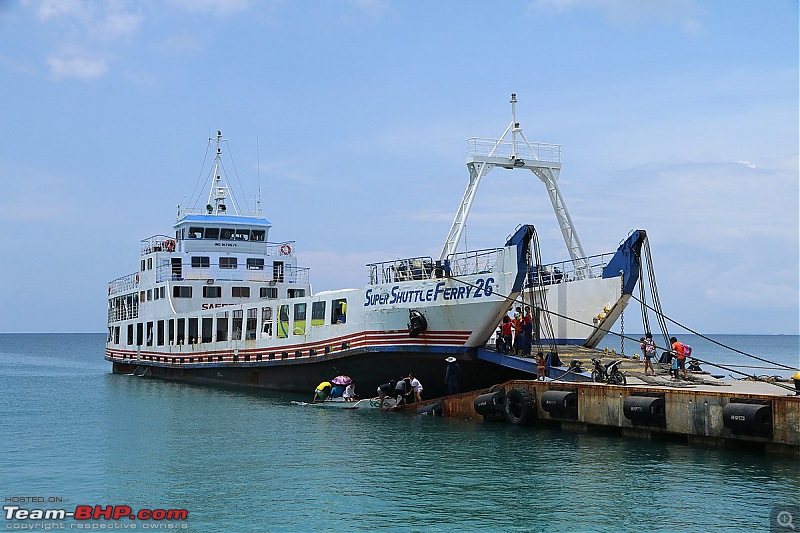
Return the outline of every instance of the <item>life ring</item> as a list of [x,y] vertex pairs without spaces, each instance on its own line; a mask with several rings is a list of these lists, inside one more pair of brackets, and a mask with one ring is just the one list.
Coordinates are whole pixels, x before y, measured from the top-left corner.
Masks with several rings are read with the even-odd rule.
[[504,408],[504,414],[507,421],[512,424],[517,425],[523,425],[531,422],[535,413],[535,400],[528,391],[520,389],[512,389],[506,396]]
[[173,252],[175,249],[176,242],[172,239],[168,239],[163,242],[163,246],[166,251],[169,252]]
[[290,255],[292,251],[291,246],[287,243],[285,243],[280,246],[280,251],[281,255]]

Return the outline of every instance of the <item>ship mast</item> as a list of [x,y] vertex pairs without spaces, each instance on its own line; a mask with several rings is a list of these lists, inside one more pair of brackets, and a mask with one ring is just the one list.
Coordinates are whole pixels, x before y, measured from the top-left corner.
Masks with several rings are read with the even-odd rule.
[[216,146],[215,162],[213,172],[213,178],[209,192],[206,208],[208,214],[226,215],[228,207],[226,202],[229,198],[234,214],[238,216],[239,212],[233,197],[229,189],[227,182],[222,179],[223,169],[221,158],[222,154],[220,144],[227,140],[222,138],[221,131],[217,130],[217,137],[208,139],[215,142]]
[[[440,260],[444,261],[450,255],[456,252],[462,234],[478,187],[482,178],[495,166],[510,169],[529,169],[545,184],[568,251],[574,264],[576,277],[581,278],[589,276],[588,261],[567,208],[566,203],[557,183],[561,167],[560,152],[562,148],[558,145],[528,142],[516,118],[515,108],[517,101],[516,94],[512,94],[510,99],[512,115],[512,120],[499,139],[472,138],[468,140],[468,153],[467,164],[470,176],[468,184],[441,253]],[[510,140],[506,139],[510,132]],[[518,135],[522,140],[518,141]]]

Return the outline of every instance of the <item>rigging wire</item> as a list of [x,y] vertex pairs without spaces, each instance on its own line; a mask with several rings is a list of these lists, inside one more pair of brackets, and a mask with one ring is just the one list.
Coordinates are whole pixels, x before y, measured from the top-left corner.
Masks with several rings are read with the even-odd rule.
[[[701,363],[741,375],[746,376],[756,381],[763,382],[789,390],[794,391],[794,388],[788,386],[781,383],[770,381],[754,374],[749,374],[735,370],[729,367],[734,365],[722,365],[691,356],[691,358]],[[721,346],[732,350],[744,355],[760,359],[758,357],[745,353],[703,336],[675,321],[671,319],[669,320],[683,328]],[[595,327],[594,325],[550,310],[546,310],[547,315],[552,315],[590,327]],[[450,279],[463,284],[478,289],[478,286],[465,280],[461,279],[453,275]],[[519,300],[508,295],[504,295],[499,293],[494,293],[511,302],[511,307],[516,302],[520,301],[524,304],[524,300]],[[762,361],[782,367],[791,370],[795,370],[794,368],[783,365],[762,359]],[[607,334],[621,336],[620,334],[610,330],[602,330]],[[664,348],[656,346],[665,350],[671,350],[671,347]],[[626,337],[630,340],[639,341],[631,337]],[[632,298],[636,299],[632,294]]]
[[[682,328],[712,343],[745,356],[789,370],[796,370],[795,368],[762,358],[742,351],[717,341],[698,332],[680,323],[675,320],[665,316],[670,321]],[[649,307],[646,303],[642,302],[634,297],[638,301],[644,306]]]
[[[225,142],[234,170],[237,182],[242,193],[244,197],[244,208],[249,212],[251,212],[247,199],[243,185],[242,185],[232,152],[230,145],[227,140],[223,142]],[[231,194],[235,202],[235,197],[231,189]]]
[[196,181],[195,186],[189,198],[189,205],[196,205],[200,198],[199,193],[195,200],[195,197],[203,175],[203,171],[207,158],[212,140],[213,139],[209,138],[207,144],[206,150],[200,172]]

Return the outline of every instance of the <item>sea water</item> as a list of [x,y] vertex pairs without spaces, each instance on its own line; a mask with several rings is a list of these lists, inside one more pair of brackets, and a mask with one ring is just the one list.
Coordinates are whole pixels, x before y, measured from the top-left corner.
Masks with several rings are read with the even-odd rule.
[[[417,416],[389,412],[332,410],[292,405],[291,400],[310,400],[312,390],[305,395],[194,386],[110,373],[110,364],[103,360],[104,334],[0,334],[0,497],[4,502],[5,530],[61,528],[126,529],[179,528],[192,531],[521,531],[771,531],[791,531],[775,527],[776,514],[790,508],[794,525],[800,527],[796,506],[800,492],[800,465],[796,456],[772,455],[745,449],[723,449],[620,437],[616,435]],[[187,520],[18,520],[8,517],[8,507],[74,510],[78,506],[142,509],[187,510]],[[767,345],[787,363],[797,362],[797,336],[754,336],[743,340],[750,348]]]

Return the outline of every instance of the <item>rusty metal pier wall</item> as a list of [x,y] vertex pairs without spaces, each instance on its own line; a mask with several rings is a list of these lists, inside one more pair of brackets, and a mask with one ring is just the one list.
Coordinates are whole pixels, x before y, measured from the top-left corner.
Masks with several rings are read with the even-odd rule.
[[582,431],[600,429],[615,431],[625,436],[644,438],[673,438],[696,444],[720,446],[740,446],[744,444],[770,452],[800,454],[800,396],[774,387],[778,392],[754,393],[747,386],[734,384],[724,390],[708,390],[621,386],[592,383],[571,383],[551,381],[510,381],[489,389],[436,399],[415,406],[441,402],[443,416],[480,420],[486,418],[503,419],[503,411],[486,417],[476,411],[475,400],[479,396],[502,390],[507,394],[514,389],[526,390],[532,401],[529,423]]

